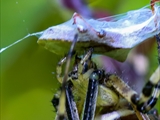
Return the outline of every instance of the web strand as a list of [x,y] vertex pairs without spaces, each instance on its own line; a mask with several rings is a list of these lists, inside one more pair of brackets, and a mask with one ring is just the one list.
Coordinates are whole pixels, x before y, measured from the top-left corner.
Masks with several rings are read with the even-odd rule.
[[0,53],[4,52],[6,50],[11,47],[24,40],[29,37],[33,36],[40,37],[38,36],[42,35],[43,32],[39,32],[35,33],[29,34],[24,37],[9,45],[5,47],[0,49]]

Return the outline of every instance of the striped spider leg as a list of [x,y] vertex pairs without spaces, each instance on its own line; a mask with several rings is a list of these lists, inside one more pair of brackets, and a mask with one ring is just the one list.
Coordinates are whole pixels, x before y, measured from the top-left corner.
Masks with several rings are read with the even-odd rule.
[[[135,94],[135,95],[132,96],[132,99],[131,99],[134,104],[136,104],[137,109],[142,112],[145,113],[151,109],[156,103],[159,98],[160,94],[160,32],[159,34],[155,36],[157,41],[157,44],[158,48],[157,46],[158,52],[158,59],[159,65],[155,72],[153,73],[149,80],[146,84],[142,91],[142,94],[140,96]],[[153,87],[154,89],[152,93],[152,91]]]
[[120,78],[118,76],[114,75],[109,76],[109,81],[112,85],[119,93],[120,94],[131,104],[139,120],[141,120],[146,119],[144,115],[141,113],[146,113],[150,111],[155,105],[158,99],[159,99],[160,93],[160,34],[159,34],[157,35],[156,36],[157,42],[158,48],[157,46],[158,52],[158,59],[159,65],[158,67],[152,75],[149,80],[144,87],[142,91],[141,95],[139,95],[128,86],[122,82],[124,81],[122,80],[120,80]]
[[[85,93],[82,92],[82,91],[86,91],[87,85],[88,85],[88,81],[84,81],[85,78],[79,78],[81,77],[85,77],[81,75],[77,75],[80,74],[85,73],[87,78],[90,76],[94,76],[92,75],[90,75],[93,70],[94,69],[91,69],[88,71],[87,72],[88,68],[92,68],[96,67],[94,63],[91,61],[90,61],[92,53],[92,49],[89,50],[82,60],[76,56],[75,61],[81,61],[77,63],[75,63],[74,70],[69,73],[67,83],[65,87],[66,95],[66,107],[67,117],[65,114],[64,116],[70,120],[78,120],[79,118],[79,117],[76,105],[75,105],[76,103],[74,102],[72,86],[79,86],[80,89],[79,83],[80,84],[84,85],[84,88],[81,88],[81,91],[82,97],[83,95],[85,99]],[[58,63],[57,70],[57,78],[61,83],[63,78],[62,76],[61,78],[62,66],[66,61],[66,57],[65,57]],[[56,107],[59,100],[59,95],[57,94],[55,94],[54,99],[52,101],[53,105]],[[97,82],[96,80],[96,84],[94,83],[90,83],[97,87],[98,88]],[[91,114],[94,114],[94,110],[93,110]],[[74,83],[73,81],[78,81],[78,83],[76,82]],[[95,101],[94,101],[90,103],[97,102]],[[79,81],[78,80],[80,79],[83,79]],[[97,92],[97,89],[94,90]],[[74,90],[75,93],[76,90]],[[93,97],[96,98],[96,96]],[[96,103],[93,104],[96,105]],[[93,107],[94,109],[96,108],[94,107]],[[55,117],[58,118],[60,117]],[[77,88],[73,88],[75,89]],[[95,93],[94,95],[96,95]],[[84,113],[86,113],[85,111]]]
[[[65,76],[61,77],[62,70],[62,66],[65,62],[70,63],[71,57],[71,51],[67,58],[63,58],[57,68],[57,78],[62,84],[62,89],[60,95],[56,94],[52,102],[56,106],[58,106],[58,112],[57,119],[74,119],[78,120],[80,119],[87,120],[94,119],[97,114],[98,103],[106,101],[112,106],[114,111],[119,111],[120,115],[123,116],[129,115],[135,113],[138,119],[138,120],[149,119],[147,115],[143,114],[151,110],[156,103],[160,93],[160,65],[157,69],[153,74],[143,89],[141,94],[139,95],[124,82],[118,75],[105,73],[105,71],[96,67],[95,63],[93,63],[91,59],[92,53],[91,49],[84,55],[85,56],[78,61],[74,66],[72,71],[68,74],[69,64],[65,69]],[[119,96],[126,100],[131,105],[133,110],[127,109],[122,107],[124,114],[121,109],[117,109],[117,105],[119,100]],[[158,51],[158,55],[159,55],[158,59],[160,59],[160,38],[157,34]],[[153,3],[160,0],[152,0],[151,2],[152,12],[154,13]],[[98,32],[98,37],[104,37],[103,32]],[[101,91],[105,91],[102,96],[99,94]],[[110,107],[109,109],[107,113],[110,114],[111,112]],[[109,102],[113,101],[113,107]],[[100,102],[97,100],[100,95]],[[76,24],[76,18],[73,23]],[[106,94],[107,98],[103,99]],[[56,100],[60,102],[55,103]],[[156,18],[154,22],[157,22]],[[81,31],[82,33],[87,31]],[[116,115],[116,118],[112,119],[118,119]],[[73,16],[75,18],[78,16]],[[92,64],[90,67],[90,62]],[[75,59],[78,60],[78,58]]]
[[[66,83],[67,85],[68,74],[70,63],[72,55],[72,53],[73,51],[78,38],[78,35],[76,34],[75,33],[74,40],[72,43],[71,47],[70,48],[70,52],[69,50],[68,56],[61,60],[58,64],[58,66],[60,66],[66,61],[67,61],[66,65],[65,74],[62,80],[61,79],[62,84],[62,88],[60,96],[58,101],[59,105],[57,109],[58,109],[58,115],[56,119],[61,120],[65,119],[65,115],[66,107],[65,109],[66,100],[68,104],[68,98],[67,100],[65,99],[69,97],[65,97],[68,96],[69,92],[70,92],[69,89],[66,88],[70,85],[67,86]],[[58,73],[61,73],[61,67],[57,67],[57,77],[57,79],[59,74]]]
[[[107,109],[105,115],[109,120],[109,116],[111,113],[113,119],[117,119],[121,117],[124,117],[129,115],[136,114],[138,119],[141,120],[145,119],[149,119],[148,115],[142,114],[143,113],[147,113],[156,103],[157,98],[158,100],[159,94],[159,90],[160,82],[158,82],[160,78],[159,77],[159,66],[157,69],[153,74],[149,80],[149,81],[143,89],[142,93],[140,96],[125,83],[124,82],[120,77],[114,74],[107,74],[104,70],[100,69],[97,68],[95,63],[93,63],[91,59],[92,53],[92,49],[91,49],[83,56],[85,57],[80,58],[76,57],[75,60],[76,61],[72,71],[68,74],[68,77],[65,89],[66,93],[66,104],[64,105],[66,108],[66,112],[64,112],[64,118],[66,119],[75,120],[73,119],[80,120],[78,119],[89,120],[94,119],[97,115],[96,119],[105,119],[101,112],[105,110],[102,109]],[[61,77],[62,70],[62,66],[66,61],[66,57],[59,62],[59,63],[57,67],[57,78],[62,84],[63,77]],[[119,99],[125,99],[132,106],[132,110],[128,107],[123,106],[120,108],[116,106],[121,106],[121,103]],[[59,106],[58,102],[56,102],[60,100],[60,94],[58,90],[58,93],[56,93],[52,102],[55,107]],[[159,50],[159,38],[157,35],[158,39],[157,38],[158,45],[158,52]],[[148,99],[146,103],[146,97],[148,97],[149,101]],[[151,91],[153,89],[154,88],[153,94]],[[112,105],[112,109],[110,108]],[[118,97],[121,96],[123,97]]]

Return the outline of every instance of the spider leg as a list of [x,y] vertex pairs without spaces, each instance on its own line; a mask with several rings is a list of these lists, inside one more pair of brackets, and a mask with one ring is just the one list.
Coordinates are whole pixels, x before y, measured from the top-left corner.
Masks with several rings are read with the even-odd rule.
[[[126,84],[117,76],[115,75],[109,75],[109,79],[108,82],[129,102],[130,102],[139,120],[143,119],[143,115],[139,112],[146,113],[153,108],[157,101],[159,97],[160,93],[160,64],[157,69],[152,75],[149,80],[146,84],[142,91],[141,95],[140,96]],[[160,37],[157,35],[158,51],[158,61],[160,58]],[[153,91],[152,93],[152,89],[154,89]],[[147,101],[146,103],[146,99],[147,97]]]
[[[84,120],[89,120],[94,118],[94,114],[96,106],[96,100],[98,92],[98,80],[92,79],[91,77],[94,77],[94,72],[91,73],[89,81],[88,86],[88,91],[86,101],[87,101],[85,107],[84,108],[84,112],[81,114],[84,114],[84,116],[82,115]],[[87,71],[91,68],[95,68],[96,67],[94,63],[91,60],[91,58],[93,50],[91,47],[83,57],[81,60],[76,56],[75,61],[77,61],[73,70],[74,71],[78,74],[85,74],[89,74],[90,72],[91,71]],[[71,81],[67,81],[71,83],[66,86],[66,109],[68,117],[69,120],[74,120],[74,119],[78,120],[79,119],[78,112],[76,105],[74,101],[71,88],[72,84]],[[72,74],[75,74],[71,72],[70,76],[72,81],[73,81],[77,79],[78,79],[78,75],[77,76],[77,78],[75,79],[75,75]],[[94,110],[92,109],[90,109],[94,111],[87,110],[91,108],[86,106],[89,104],[87,103],[94,105]],[[94,97],[92,98],[90,100],[90,97]],[[99,74],[98,72],[97,74]],[[79,79],[81,79],[80,77]]]
[[[98,82],[99,80],[102,76],[102,71],[98,70],[93,71],[92,67],[93,68],[96,68],[96,66],[91,60],[91,58],[93,50],[94,49],[90,48],[80,61],[76,64],[77,74],[78,74],[77,77],[78,81],[83,80],[85,76],[86,78],[88,75],[89,79],[88,84],[88,89],[86,95],[85,101],[82,113],[81,112],[82,116],[81,114],[83,120],[90,120],[94,119],[95,110],[96,106],[97,97],[98,93],[98,86],[99,82]],[[77,79],[72,79],[73,82]],[[83,77],[83,78],[80,77],[84,76]],[[71,77],[72,78],[72,74]],[[79,75],[79,79],[78,77]],[[83,89],[82,87],[81,89]]]
[[[124,109],[120,109],[109,113],[100,115],[95,118],[95,120],[138,120],[137,116],[135,115],[133,110]],[[158,116],[153,114],[147,114],[143,115],[144,120],[158,120]]]
[[[157,46],[158,50],[158,59],[159,65],[155,72],[152,75],[149,80],[146,84],[142,91],[141,95],[140,96],[136,95],[133,95],[132,97],[132,101],[135,105],[136,104],[138,110],[144,113],[145,113],[152,109],[155,105],[160,95],[160,34],[158,35],[156,35],[157,42],[158,48]],[[144,101],[148,100],[147,101],[147,102]]]
[[108,80],[106,81],[106,85],[110,85],[114,87],[117,92],[122,96],[130,103],[131,103],[132,107],[134,110],[139,120],[143,120],[143,115],[141,115],[141,113],[137,110],[135,105],[133,103],[131,99],[133,95],[137,95],[137,93],[133,90],[119,77],[116,75],[112,74],[108,76]]
[[88,71],[88,69],[93,68],[95,68],[94,64],[91,60],[92,52],[93,52],[93,48],[90,48],[86,54],[85,54],[83,58],[78,65],[78,74],[82,74]]
[[63,57],[65,58],[61,59],[56,68],[56,73],[57,77],[56,75],[58,81],[59,81],[61,84],[63,80],[62,73],[62,66],[66,61],[67,57]]
[[91,74],[89,78],[88,88],[86,98],[84,105],[82,117],[84,117],[81,119],[86,120],[93,120],[95,115],[96,104],[98,92],[98,87],[99,81],[102,77],[104,74],[104,72],[100,70],[94,70]]
[[[66,107],[66,101],[69,101],[67,100],[66,99],[66,86],[68,78],[68,76],[69,68],[72,56],[72,53],[78,38],[78,35],[76,34],[73,41],[68,55],[66,59],[66,64],[65,71],[62,83],[62,87],[60,95],[58,109],[57,113],[58,115],[57,119],[59,120],[63,120],[66,119],[65,116],[66,110],[67,112]],[[60,74],[62,73],[60,72],[59,72]],[[62,63],[64,63],[63,61]]]
[[[79,119],[78,112],[76,105],[74,101],[73,95],[72,92],[72,82],[69,80],[65,86],[66,102],[66,108],[67,116],[69,120],[74,120],[74,119],[78,120]],[[81,74],[85,73],[85,72],[93,66],[94,66],[91,60],[91,56],[92,56],[93,49],[91,48],[85,55],[83,58],[84,59],[78,60],[79,59],[76,55],[75,61],[79,61],[75,63],[75,68],[72,70],[75,71],[76,73],[78,72],[77,70],[76,72],[77,66],[80,73]],[[64,83],[62,82],[64,78],[63,76],[62,78],[62,65],[66,62],[71,60],[67,60],[67,57],[65,57],[58,63],[57,68],[57,78],[60,83]],[[58,108],[61,108],[59,107],[60,105],[63,106],[60,103],[60,99],[61,101],[65,99],[64,96],[62,89],[61,91],[61,96],[63,95],[63,97],[61,97],[59,99],[59,104]],[[79,79],[77,78],[75,79],[75,75],[72,74],[74,74],[72,71],[69,75],[69,76],[71,80],[74,80]],[[56,116],[60,116],[56,118],[59,119],[68,119],[65,116],[64,114],[62,118],[61,116],[59,115]],[[55,103],[57,103],[57,99],[55,96],[53,101],[52,99],[53,102],[52,102],[55,107]],[[86,74],[88,74],[87,72]]]
[[[66,109],[66,112],[61,118],[57,113],[56,116],[55,120],[62,120],[60,119],[65,120],[69,120],[67,119],[72,120],[79,120],[78,109],[77,111],[76,102],[75,104],[72,92],[72,85],[73,85],[71,81],[69,81],[71,80],[67,81],[67,83],[65,87],[66,99],[66,107],[65,105]],[[52,102],[53,105],[56,110],[56,112],[58,111],[58,107],[60,98],[60,91],[57,91],[57,92],[54,96],[51,102]]]
[[74,98],[72,92],[72,85],[73,85],[71,81],[68,81],[66,87],[66,109],[67,115],[69,120],[79,120],[79,116],[78,111],[76,105],[75,101],[74,103]]

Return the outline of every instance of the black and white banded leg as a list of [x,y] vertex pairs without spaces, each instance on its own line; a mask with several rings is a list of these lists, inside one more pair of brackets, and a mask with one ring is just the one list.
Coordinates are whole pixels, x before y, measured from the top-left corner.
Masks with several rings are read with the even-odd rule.
[[[158,52],[158,59],[159,65],[155,72],[152,75],[149,80],[146,84],[142,91],[141,95],[140,96],[136,94],[135,93],[132,97],[132,102],[136,105],[138,110],[143,113],[145,113],[149,111],[150,109],[154,107],[156,103],[159,98],[160,94],[160,34],[156,35],[156,37],[158,48],[157,46]],[[147,99],[147,103],[146,101]]]

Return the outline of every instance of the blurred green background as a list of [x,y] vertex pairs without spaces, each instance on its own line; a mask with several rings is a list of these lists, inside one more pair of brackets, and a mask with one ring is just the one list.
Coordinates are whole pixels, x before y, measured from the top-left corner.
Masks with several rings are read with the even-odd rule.
[[[64,56],[58,56],[46,50],[37,44],[37,37],[30,37],[25,40],[12,47],[0,54],[1,86],[1,120],[53,120],[55,115],[54,109],[50,101],[51,101],[53,95],[58,88],[59,84],[57,81],[53,72],[55,72],[57,62]],[[6,46],[14,42],[30,33],[38,32],[44,30],[49,27],[57,24],[61,23],[70,19],[74,11],[67,10],[60,5],[58,0],[26,0],[28,1],[20,0],[1,0],[1,35],[0,33],[1,48]],[[88,5],[93,9],[101,9],[110,11],[110,13],[115,14],[122,13],[133,9],[137,9],[149,4],[150,0],[129,0],[131,1],[123,0],[88,0]],[[154,71],[157,64],[156,52],[156,48],[149,54],[152,68],[150,68],[151,72]],[[157,107],[160,105],[158,103]]]

